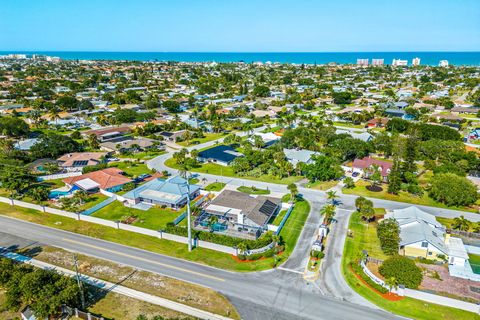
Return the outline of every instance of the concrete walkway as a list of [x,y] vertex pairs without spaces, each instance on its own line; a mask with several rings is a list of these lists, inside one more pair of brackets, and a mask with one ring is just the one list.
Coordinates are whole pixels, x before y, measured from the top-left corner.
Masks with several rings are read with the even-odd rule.
[[[126,287],[102,280],[88,276],[82,274],[81,278],[82,282],[102,289],[124,295],[132,298],[160,306],[202,319],[213,320],[232,320],[229,318],[202,310],[183,304],[163,298],[131,289]],[[6,249],[0,246],[0,256],[8,258],[19,262],[28,264],[41,269],[53,269],[59,273],[63,274],[70,277],[74,277],[77,275],[73,271],[53,265],[18,254],[6,251]]]

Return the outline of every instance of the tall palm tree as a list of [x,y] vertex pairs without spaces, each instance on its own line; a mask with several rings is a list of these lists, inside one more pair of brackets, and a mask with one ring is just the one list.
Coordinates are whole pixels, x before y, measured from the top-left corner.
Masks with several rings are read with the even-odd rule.
[[335,190],[331,190],[327,191],[327,199],[331,201],[332,205],[336,204],[335,203],[335,198],[336,200],[339,196],[337,195]]
[[468,220],[462,215],[459,217],[454,218],[454,220],[452,224],[452,228],[456,230],[464,231],[468,231],[469,230],[471,226],[471,222]]
[[320,214],[325,217],[324,218],[327,222],[327,223],[331,221],[331,219],[335,216],[336,210],[334,205],[330,204],[328,204],[321,209]]

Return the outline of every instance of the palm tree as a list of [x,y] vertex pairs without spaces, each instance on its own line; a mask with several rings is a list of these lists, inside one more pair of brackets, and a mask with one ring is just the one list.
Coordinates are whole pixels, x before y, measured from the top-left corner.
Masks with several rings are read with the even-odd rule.
[[454,220],[452,224],[452,228],[456,230],[464,231],[468,231],[470,229],[471,223],[470,221],[466,219],[462,214],[460,217],[458,217],[454,218]]
[[298,188],[296,184],[294,183],[292,183],[288,185],[287,188],[290,192],[291,198],[290,196],[290,201],[293,202],[298,194]]
[[237,246],[237,247],[241,254],[246,254],[247,250],[248,252],[248,247],[245,241],[240,242]]
[[395,277],[391,277],[386,279],[385,280],[385,284],[389,289],[390,293],[393,289],[397,289],[398,287],[398,282],[396,278]]
[[321,209],[320,214],[324,216],[324,220],[327,221],[328,224],[334,216],[336,212],[335,210],[335,206],[332,204],[328,204]]
[[218,216],[214,215],[211,215],[208,219],[208,224],[210,228],[211,232],[215,231],[214,230],[214,226],[218,221]]
[[327,199],[330,200],[333,205],[335,204],[335,199],[339,197],[336,193],[336,191],[334,190],[330,190],[328,191],[327,192]]

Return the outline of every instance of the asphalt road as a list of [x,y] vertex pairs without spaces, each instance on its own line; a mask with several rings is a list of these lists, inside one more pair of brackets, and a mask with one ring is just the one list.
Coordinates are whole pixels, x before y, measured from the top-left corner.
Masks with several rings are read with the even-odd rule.
[[379,309],[371,308],[344,300],[336,299],[322,294],[320,288],[315,284],[307,284],[299,273],[281,270],[275,270],[253,273],[236,273],[210,267],[183,260],[109,242],[18,220],[0,216],[0,245],[5,246],[32,244],[39,243],[54,246],[141,269],[212,288],[228,297],[238,309],[244,319],[252,320],[283,319],[343,319],[347,320],[376,319],[397,319],[397,317]]

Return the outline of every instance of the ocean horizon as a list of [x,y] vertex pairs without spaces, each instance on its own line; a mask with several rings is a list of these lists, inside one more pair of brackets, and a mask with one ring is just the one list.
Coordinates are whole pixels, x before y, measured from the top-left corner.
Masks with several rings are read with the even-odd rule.
[[116,60],[139,61],[165,61],[188,62],[220,62],[224,63],[233,62],[261,62],[307,64],[325,64],[333,62],[341,64],[355,64],[358,59],[369,59],[370,64],[373,59],[384,59],[384,64],[391,64],[393,59],[397,59],[408,60],[409,66],[414,58],[421,58],[421,65],[438,65],[441,60],[448,60],[450,64],[458,66],[462,65],[475,66],[480,66],[480,52],[476,51],[458,52],[452,52],[448,51],[442,52],[391,52],[118,52],[84,51],[0,51],[0,55],[11,54],[39,54],[51,56],[56,56],[66,60]]

